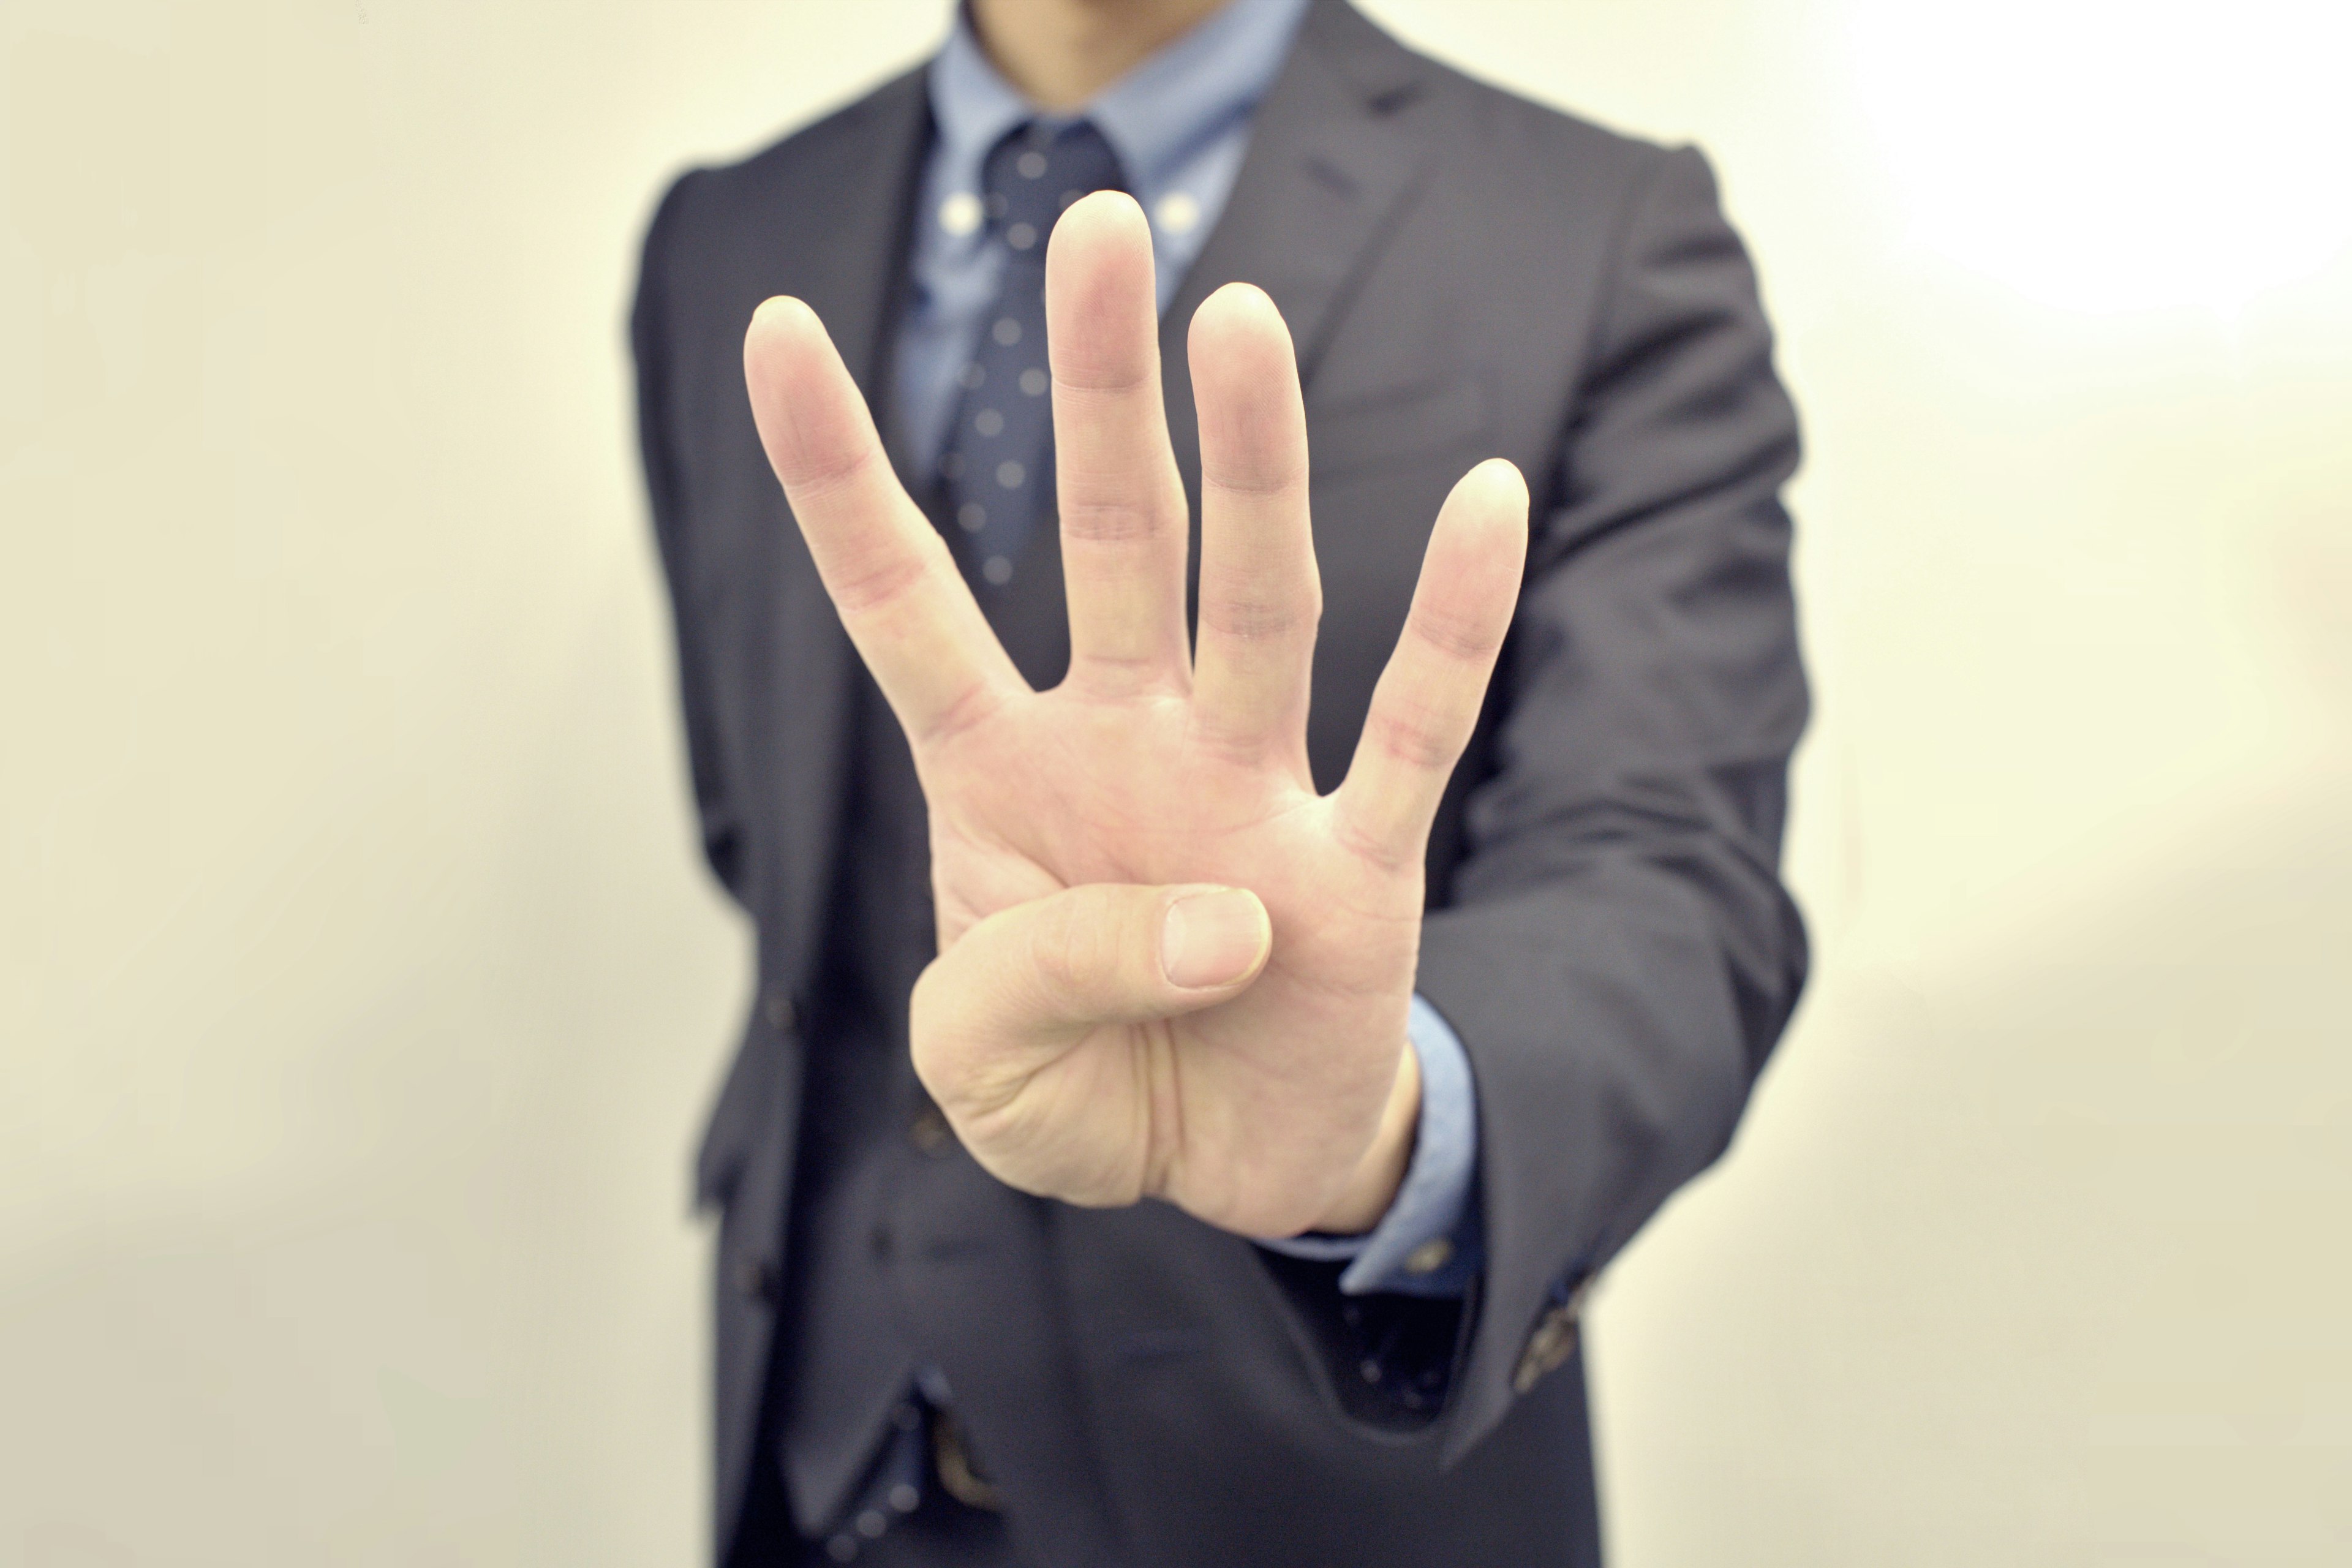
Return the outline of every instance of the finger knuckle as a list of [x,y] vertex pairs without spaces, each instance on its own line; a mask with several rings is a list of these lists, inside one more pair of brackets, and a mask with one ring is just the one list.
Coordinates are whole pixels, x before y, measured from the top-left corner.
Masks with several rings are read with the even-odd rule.
[[1435,715],[1423,712],[1374,714],[1370,721],[1372,737],[1383,754],[1417,770],[1450,770],[1456,748]]
[[1308,469],[1303,454],[1297,456],[1265,448],[1227,453],[1222,464],[1203,475],[1203,490],[1245,501],[1288,499],[1306,488]]
[[1320,617],[1320,594],[1312,584],[1289,592],[1268,585],[1271,575],[1203,566],[1199,616],[1203,627],[1218,635],[1242,641],[1269,641],[1290,638],[1312,630]]
[[1384,834],[1359,820],[1353,814],[1341,814],[1334,823],[1334,837],[1342,848],[1380,874],[1391,876],[1417,868],[1421,854],[1417,847],[1410,853],[1401,852],[1392,834]]
[[1450,660],[1482,667],[1493,658],[1500,646],[1502,633],[1480,615],[1426,605],[1415,611],[1411,622],[1415,636],[1433,650]]
[[931,573],[934,563],[925,552],[898,549],[877,550],[839,560],[830,575],[827,587],[838,611],[845,617],[873,616],[904,600]]
[[1104,346],[1090,353],[1066,352],[1053,366],[1055,394],[1079,418],[1131,416],[1142,411],[1134,406],[1148,397],[1155,402],[1159,388],[1145,356],[1121,352],[1117,346]]
[[1082,543],[1129,544],[1155,537],[1165,531],[1165,520],[1158,508],[1121,499],[1098,499],[1078,496],[1066,498],[1060,508],[1060,520],[1065,538]]
[[872,447],[861,445],[845,452],[826,454],[795,467],[794,470],[784,477],[789,493],[799,503],[821,503],[866,479],[877,455]]
[[982,725],[1003,707],[1003,694],[983,679],[974,679],[940,706],[911,737],[919,752],[931,751],[944,746]]

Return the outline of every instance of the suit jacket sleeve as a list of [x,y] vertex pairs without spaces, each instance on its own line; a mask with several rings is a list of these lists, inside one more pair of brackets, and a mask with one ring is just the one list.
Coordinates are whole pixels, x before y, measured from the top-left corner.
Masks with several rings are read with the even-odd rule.
[[692,613],[698,601],[697,565],[689,554],[687,522],[688,500],[676,425],[679,414],[672,389],[674,344],[667,319],[671,263],[679,216],[698,175],[689,172],[667,192],[647,231],[630,327],[637,376],[639,437],[653,524],[673,607],[677,663],[694,796],[703,849],[717,877],[740,904],[745,898],[741,822],[729,798],[709,652],[704,646],[706,617]]
[[1778,494],[1798,461],[1796,416],[1771,367],[1769,334],[1746,252],[1721,214],[1708,165],[1689,149],[1662,154],[1626,206],[1615,277],[1565,446],[1553,510],[1536,521],[1528,583],[1502,671],[1496,770],[1469,798],[1467,855],[1424,931],[1418,986],[1465,1042],[1477,1084],[1487,1274],[1453,1367],[1441,1440],[1450,1458],[1486,1431],[1549,1358],[1528,1352],[1537,1326],[1621,1248],[1669,1195],[1722,1152],[1801,987],[1806,961],[1802,926],[1776,874],[1790,756],[1809,710],[1788,569],[1791,528]]

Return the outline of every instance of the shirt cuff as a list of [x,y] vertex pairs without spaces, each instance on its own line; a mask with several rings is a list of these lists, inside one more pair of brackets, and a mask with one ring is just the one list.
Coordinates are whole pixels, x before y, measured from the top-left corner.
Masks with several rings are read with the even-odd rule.
[[1407,1031],[1420,1067],[1422,1095],[1414,1152],[1399,1192],[1378,1226],[1362,1236],[1335,1237],[1314,1234],[1257,1244],[1286,1256],[1322,1260],[1349,1260],[1339,1281],[1343,1294],[1397,1293],[1442,1298],[1462,1296],[1483,1265],[1483,1231],[1475,1192],[1478,1133],[1475,1084],[1465,1049],[1449,1025],[1423,998],[1413,996]]

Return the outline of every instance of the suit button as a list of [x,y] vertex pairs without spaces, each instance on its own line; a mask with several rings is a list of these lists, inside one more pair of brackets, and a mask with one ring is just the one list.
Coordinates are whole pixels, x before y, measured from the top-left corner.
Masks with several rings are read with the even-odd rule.
[[763,1011],[768,1023],[780,1031],[790,1032],[795,1027],[797,1020],[797,1009],[791,997],[781,990],[772,989],[765,994],[763,1001]]
[[936,1158],[943,1155],[953,1142],[952,1131],[943,1113],[933,1104],[927,1104],[910,1124],[908,1134],[909,1141],[918,1151]]
[[1444,1267],[1453,1258],[1453,1244],[1445,1237],[1437,1237],[1420,1245],[1406,1255],[1402,1261],[1404,1271],[1412,1276],[1427,1276]]
[[1513,1375],[1513,1391],[1520,1395],[1528,1393],[1542,1378],[1566,1363],[1577,1349],[1580,1314],[1590,1281],[1579,1285],[1566,1303],[1553,1306],[1541,1316],[1526,1344]]
[[773,1305],[780,1296],[780,1274],[775,1259],[761,1257],[743,1259],[737,1268],[736,1282],[739,1291],[745,1299]]

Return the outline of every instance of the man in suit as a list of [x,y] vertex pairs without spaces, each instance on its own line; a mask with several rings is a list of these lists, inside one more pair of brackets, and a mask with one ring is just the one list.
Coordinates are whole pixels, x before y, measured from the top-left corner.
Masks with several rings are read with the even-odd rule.
[[695,794],[710,864],[758,928],[759,989],[697,1165],[699,1201],[719,1210],[715,1554],[722,1563],[1591,1564],[1600,1558],[1576,1316],[1589,1282],[1671,1192],[1721,1152],[1802,984],[1803,931],[1776,874],[1788,759],[1806,716],[1779,496],[1797,453],[1750,268],[1696,153],[1637,143],[1487,89],[1402,48],[1340,0],[971,0],[935,60],[751,160],[681,178],[651,225],[634,321],[648,488],[673,599]]

